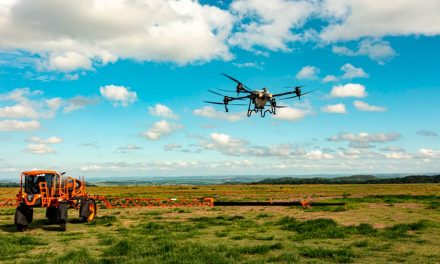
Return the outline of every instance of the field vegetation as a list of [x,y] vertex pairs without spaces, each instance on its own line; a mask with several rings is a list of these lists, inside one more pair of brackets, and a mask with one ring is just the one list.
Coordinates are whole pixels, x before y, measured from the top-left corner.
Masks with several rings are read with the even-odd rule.
[[[70,210],[67,232],[61,232],[57,226],[47,224],[44,209],[35,209],[34,221],[26,232],[17,233],[13,224],[15,210],[10,208],[0,209],[0,263],[7,263],[440,263],[440,253],[437,248],[440,241],[440,184],[370,185],[356,185],[241,185],[117,187],[93,187],[88,189],[89,193],[109,196],[132,197],[187,198],[212,196],[224,201],[237,200],[251,200],[255,201],[309,199],[313,201],[344,201],[348,206],[326,207],[314,207],[305,210],[297,207],[256,207],[150,208],[102,209],[98,211],[98,218],[92,223],[83,224],[76,220],[78,211]],[[0,197],[14,197],[17,188],[0,188]]]

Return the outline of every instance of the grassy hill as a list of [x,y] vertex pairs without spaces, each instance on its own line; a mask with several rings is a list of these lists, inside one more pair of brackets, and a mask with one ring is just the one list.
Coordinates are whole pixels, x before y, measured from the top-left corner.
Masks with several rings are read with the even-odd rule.
[[440,175],[429,176],[425,175],[413,175],[404,177],[386,178],[379,178],[372,175],[354,175],[352,176],[341,177],[331,178],[301,178],[285,177],[273,179],[267,179],[260,181],[252,183],[255,184],[398,184],[421,183],[440,183]]

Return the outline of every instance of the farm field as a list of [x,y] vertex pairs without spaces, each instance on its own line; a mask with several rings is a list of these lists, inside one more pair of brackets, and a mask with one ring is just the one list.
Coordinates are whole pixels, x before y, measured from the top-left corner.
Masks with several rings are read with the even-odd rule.
[[[233,185],[181,186],[91,187],[86,190],[91,194],[98,194],[106,196],[176,198],[215,197],[223,201],[252,201],[309,199],[313,201],[345,201],[347,206],[302,208],[294,207],[255,207],[149,208],[99,209],[95,222],[84,224],[77,221],[78,211],[69,210],[69,222],[66,232],[60,232],[57,225],[47,225],[44,209],[34,209],[34,221],[26,232],[16,233],[13,221],[15,208],[0,208],[0,263],[7,263],[306,263],[440,263],[440,254],[438,247],[440,240],[440,184],[391,185]],[[0,197],[14,197],[18,188],[0,188]]]

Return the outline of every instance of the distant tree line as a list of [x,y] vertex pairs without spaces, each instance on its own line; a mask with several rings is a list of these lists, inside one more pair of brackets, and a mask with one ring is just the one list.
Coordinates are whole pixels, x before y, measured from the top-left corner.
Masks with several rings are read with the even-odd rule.
[[375,176],[371,175],[353,175],[353,176],[330,178],[301,178],[285,177],[273,179],[266,179],[261,181],[250,183],[253,184],[399,184],[422,183],[440,183],[440,175],[429,176],[425,175],[414,175],[402,177],[388,178],[379,178]]

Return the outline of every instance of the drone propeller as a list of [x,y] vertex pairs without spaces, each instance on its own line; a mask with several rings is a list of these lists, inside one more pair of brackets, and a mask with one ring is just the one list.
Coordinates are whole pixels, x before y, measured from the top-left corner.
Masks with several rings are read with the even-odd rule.
[[[204,101],[205,103],[216,104],[220,105],[224,105],[226,103],[220,102],[216,102],[208,101]],[[239,104],[233,103],[231,104],[227,103],[227,105],[247,105],[245,104]]]
[[243,83],[239,81],[233,77],[224,73],[221,73],[222,75],[230,79],[238,84],[242,84]]
[[287,106],[274,106],[277,108],[285,108],[289,106]]
[[237,92],[232,90],[218,89],[219,90],[225,92],[232,92],[230,93],[234,92],[233,93]]
[[221,96],[226,96],[224,95],[223,95],[215,91],[208,89],[208,91],[214,94]]
[[306,85],[303,85],[299,86],[286,86],[285,88],[293,89],[291,88],[296,89],[298,88],[298,89],[303,87]]
[[314,89],[314,90],[304,93],[301,93],[299,96],[297,95],[289,97],[281,98],[277,100],[284,100],[298,97],[299,99],[301,95],[302,96],[308,94],[317,90],[318,89]]
[[224,73],[220,73],[224,76],[237,83],[237,89],[236,87],[237,96],[238,96],[240,92],[245,92],[250,93],[250,88],[245,85],[241,82],[233,77]]

